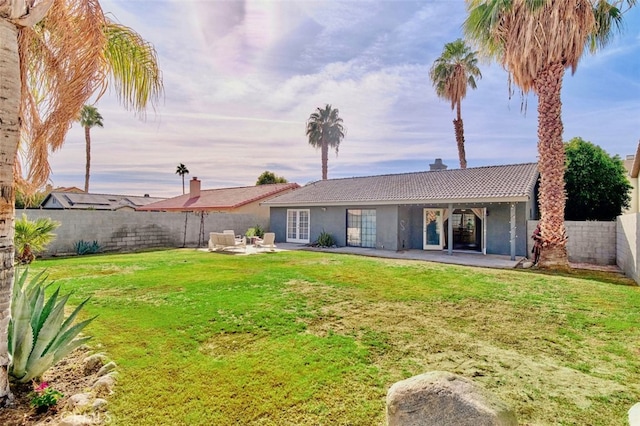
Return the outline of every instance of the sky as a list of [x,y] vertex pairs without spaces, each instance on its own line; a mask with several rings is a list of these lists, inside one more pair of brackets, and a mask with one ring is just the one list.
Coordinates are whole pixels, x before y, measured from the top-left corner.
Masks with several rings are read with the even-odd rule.
[[[156,108],[148,108],[145,120],[119,105],[115,91],[109,91],[96,104],[105,126],[92,128],[90,193],[100,193],[170,197],[182,194],[181,177],[174,172],[180,162],[191,172],[184,179],[199,178],[203,189],[254,185],[261,172],[269,171],[301,185],[321,179],[321,153],[308,144],[305,122],[315,110],[328,104],[337,109],[347,131],[337,154],[329,153],[328,176],[334,178],[425,171],[439,157],[450,169],[459,167],[450,103],[436,97],[428,71],[446,43],[461,38],[466,12],[465,0],[381,1],[351,0],[336,1],[168,0],[99,0],[104,11],[113,20],[134,29],[156,48],[165,91]],[[568,69],[562,87],[563,141],[579,136],[622,158],[635,153],[640,139],[640,4],[625,15],[626,27],[606,48],[594,55],[586,53],[573,76]],[[509,94],[508,75],[499,64],[483,61],[477,89],[468,91],[462,105],[468,167],[537,162],[537,98],[533,95]],[[74,122],[61,149],[51,155],[53,186],[84,186],[85,162],[84,129]]]

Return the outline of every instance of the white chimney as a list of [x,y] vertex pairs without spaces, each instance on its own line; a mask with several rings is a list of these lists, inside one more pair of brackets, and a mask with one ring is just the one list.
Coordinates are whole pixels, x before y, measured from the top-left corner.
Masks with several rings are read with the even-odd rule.
[[201,183],[202,182],[196,178],[198,177],[193,177],[190,182],[190,190],[189,192],[190,198],[196,198],[200,196]]

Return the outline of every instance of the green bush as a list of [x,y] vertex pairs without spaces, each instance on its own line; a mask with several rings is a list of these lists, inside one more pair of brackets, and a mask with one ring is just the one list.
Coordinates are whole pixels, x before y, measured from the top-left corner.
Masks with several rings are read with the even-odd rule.
[[245,235],[248,237],[252,237],[255,236],[259,238],[263,238],[264,236],[264,229],[259,225],[255,225],[257,226],[248,229]]
[[91,338],[89,337],[75,338],[95,317],[86,320],[73,325],[72,324],[81,309],[89,299],[85,299],[65,320],[64,315],[64,307],[70,295],[59,297],[59,288],[45,301],[45,291],[49,285],[44,283],[46,279],[41,272],[27,281],[28,269],[21,274],[16,270],[14,283],[8,332],[8,348],[11,359],[9,366],[9,375],[22,384],[42,376],[51,367],[73,350]]
[[47,382],[43,382],[33,389],[35,390],[29,395],[31,398],[31,405],[39,412],[46,412],[52,407],[56,406],[59,399],[65,396],[60,392],[51,387]]
[[74,244],[74,249],[77,255],[94,254],[100,252],[102,249],[101,245],[96,241],[91,242],[80,240]]
[[332,235],[328,233],[323,230],[321,234],[319,236],[316,243],[318,247],[332,247],[336,245],[335,240]]

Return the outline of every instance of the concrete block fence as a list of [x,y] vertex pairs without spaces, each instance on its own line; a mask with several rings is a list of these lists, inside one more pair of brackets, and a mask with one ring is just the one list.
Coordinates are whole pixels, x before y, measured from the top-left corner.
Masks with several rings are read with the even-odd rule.
[[74,245],[81,240],[90,242],[97,241],[105,251],[129,251],[152,248],[207,247],[209,232],[231,229],[238,234],[244,234],[248,228],[258,225],[267,230],[269,224],[267,220],[250,214],[208,213],[183,212],[179,213],[167,212],[105,211],[91,210],[59,210],[28,209],[16,211],[16,218],[20,218],[24,212],[30,220],[47,217],[62,223],[55,231],[56,237],[43,255],[48,256],[75,254]]
[[[570,262],[595,264],[602,265],[616,265],[616,222],[580,221],[566,221],[565,226],[568,238],[567,243],[567,251]],[[530,237],[538,224],[538,221],[528,221],[527,225],[528,245],[528,253],[531,253],[533,241]]]

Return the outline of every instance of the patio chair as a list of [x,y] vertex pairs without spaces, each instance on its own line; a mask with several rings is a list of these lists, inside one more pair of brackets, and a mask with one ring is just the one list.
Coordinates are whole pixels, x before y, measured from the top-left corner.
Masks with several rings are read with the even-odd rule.
[[239,240],[235,238],[235,235],[228,233],[223,233],[211,232],[209,241],[208,245],[209,251],[222,251],[235,250],[236,248],[240,248],[246,251],[246,237]]
[[272,252],[276,248],[275,241],[275,233],[269,232],[270,233],[265,233],[262,240],[256,242],[256,248],[269,248]]

